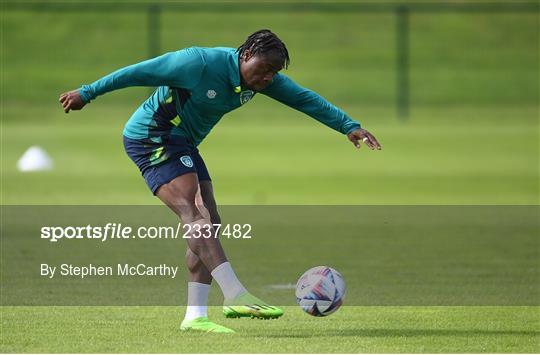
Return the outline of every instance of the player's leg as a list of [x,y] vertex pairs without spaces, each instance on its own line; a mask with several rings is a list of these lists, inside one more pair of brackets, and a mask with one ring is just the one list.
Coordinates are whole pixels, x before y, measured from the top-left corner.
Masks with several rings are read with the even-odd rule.
[[220,265],[227,260],[218,239],[214,238],[196,238],[196,225],[210,225],[209,214],[202,204],[196,172],[181,175],[160,186],[156,192],[156,196],[160,199],[179,216],[183,224],[191,227],[190,238],[187,239],[189,252],[186,257],[191,281],[188,284],[188,309],[186,316],[181,325],[181,330],[227,333],[233,332],[232,330],[209,321],[206,314],[207,301],[211,278],[207,276],[208,265]]
[[[225,298],[232,298],[246,291],[236,277],[226,258],[224,251],[219,240],[216,236],[208,212],[202,203],[196,203],[199,186],[198,178],[196,173],[188,173],[177,177],[165,184],[161,185],[156,194],[161,200],[179,216],[185,226],[187,226],[187,241],[189,249],[198,257],[207,270],[212,270],[211,275],[216,279],[224,294]],[[193,265],[200,265],[198,261],[192,258]],[[217,275],[213,275],[216,271]]]
[[210,218],[213,224],[221,224],[221,218],[218,211],[216,202],[215,200],[213,186],[211,180],[202,180],[199,182],[202,201],[205,207],[209,211]]
[[201,259],[188,247],[186,253],[186,264],[188,268],[188,280],[191,282],[196,282],[211,285],[212,277],[210,272],[203,263]]
[[[186,263],[188,270],[188,294],[187,305],[183,323],[189,322],[199,318],[208,318],[208,297],[211,286],[212,278],[211,274],[202,261],[189,247],[187,247],[186,256]],[[200,186],[196,198],[196,204],[206,220],[210,218],[213,224],[214,223],[208,214],[208,209],[200,207],[204,204],[201,194],[201,190]]]
[[[212,279],[211,273],[206,267],[200,258],[187,246],[186,257],[186,263],[188,270],[188,299],[185,316],[185,320],[189,320],[208,316],[208,296]],[[212,224],[219,224],[220,220],[215,203],[210,204],[208,193],[208,189],[211,184],[209,180],[207,181],[199,181],[199,190],[196,197],[196,204],[203,215],[205,219],[210,219]]]
[[208,212],[204,210],[204,206],[197,206],[196,199],[199,187],[198,177],[196,173],[187,173],[173,179],[169,182],[160,186],[156,192],[156,196],[178,215],[186,229],[188,238],[186,239],[189,249],[200,258],[202,262],[208,269],[212,270],[227,261],[221,244],[217,238],[204,238],[203,236],[213,230]]
[[[197,282],[205,284],[211,284],[212,278],[210,271],[206,267],[200,258],[187,246],[186,257],[186,262],[188,269],[189,273],[188,278],[190,282]],[[208,209],[205,205],[204,200],[202,194],[201,182],[199,180],[199,187],[195,199],[195,203],[197,207],[203,216],[204,220],[209,220],[212,224],[216,223]]]
[[[190,229],[187,240],[189,249],[197,256],[219,285],[224,295],[225,305],[229,306],[225,314],[232,317],[249,316],[268,318],[273,318],[281,316],[283,312],[276,307],[269,306],[264,302],[248,293],[234,272],[231,265],[227,260],[221,244],[214,231],[210,218],[210,214],[201,200],[199,189],[198,172],[204,180],[209,180],[208,173],[200,156],[196,150],[190,154],[194,161],[188,156],[183,156],[178,159],[171,159],[171,162],[156,167],[159,184],[149,183],[149,186],[159,186],[154,191],[157,196],[179,216],[184,225],[188,225]],[[215,236],[208,238],[196,237],[200,230],[205,235]],[[199,263],[197,259],[191,258],[190,262],[195,266]],[[198,173],[186,171],[184,167],[196,170]],[[156,180],[150,177],[146,182]],[[180,163],[184,164],[183,168]]]
[[[204,218],[211,221],[212,225],[221,224],[221,219],[217,210],[217,206],[214,197],[212,184],[210,180],[206,180],[204,181],[199,181],[199,191],[196,198],[196,204],[203,215],[204,213]],[[189,271],[189,280],[195,282],[210,284],[212,280],[212,277],[210,272],[202,262],[200,258],[188,247],[186,254],[186,261]]]
[[[221,224],[221,219],[218,213],[217,208],[213,194],[213,188],[210,180],[206,180],[204,181],[199,181],[199,190],[196,197],[196,204],[203,215],[205,219],[209,219],[212,225]],[[210,272],[199,257],[188,247],[186,254],[186,262],[189,272],[189,276],[188,278],[190,282],[197,282],[205,284],[211,284],[212,276]]]
[[[282,310],[274,306],[269,305],[265,302],[247,292],[237,296],[237,297],[229,299],[225,299],[223,311],[225,316],[229,318],[249,317],[268,318],[277,318],[284,314]],[[221,224],[221,218],[219,214],[213,191],[213,186],[210,180],[200,181],[200,189],[205,208],[208,210],[213,224]],[[202,176],[205,176],[204,172],[200,172]]]
[[[210,271],[210,276],[216,280],[221,289],[226,300],[232,300],[247,292],[245,288],[239,280],[234,272],[230,263],[226,260],[224,252],[218,237],[215,233],[215,229],[211,227],[212,238],[192,238],[188,239],[188,267],[192,267],[196,274],[190,275],[190,279],[210,283],[211,278],[207,275]],[[193,199],[192,193],[194,190],[192,186],[187,200],[193,201],[204,221],[198,221],[192,222],[194,225],[199,224],[210,226],[214,223],[220,223],[220,218],[216,206],[209,174],[205,164],[197,149],[194,149],[191,154],[193,161],[193,165],[197,173],[197,190]],[[205,260],[205,254],[201,255],[194,244],[198,242],[208,243],[210,247],[218,249],[217,252],[223,257],[212,261],[210,264]],[[157,193],[167,192],[168,188],[176,186],[177,190],[183,190],[183,191],[171,191],[171,196],[181,196],[184,191],[186,189],[178,184],[173,186],[167,186],[162,192],[161,188]],[[163,201],[169,205],[172,203]],[[201,249],[208,247],[204,245]],[[217,254],[213,252],[212,255]]]
[[[198,189],[198,181],[194,165],[189,155],[191,148],[186,140],[179,139],[175,142],[165,142],[157,143],[147,140],[134,140],[124,136],[124,144],[126,152],[142,173],[147,184],[153,193],[159,197],[186,223],[204,219],[204,210],[200,211],[195,202]],[[190,273],[190,279],[195,281],[188,283],[188,304],[194,304],[199,303],[206,306],[210,282],[204,265],[201,260],[193,251],[185,255]],[[206,316],[182,321],[181,330],[195,330],[207,332],[234,332],[229,329],[210,322]],[[224,254],[221,249],[221,260],[213,261],[218,263],[225,259]],[[220,256],[219,250],[213,254]],[[199,202],[202,200],[199,192]]]
[[180,217],[184,224],[192,226],[191,238],[187,239],[189,248],[211,272],[212,276],[220,286],[225,299],[224,304],[228,306],[224,311],[227,317],[245,317],[276,318],[283,314],[282,310],[267,304],[249,293],[238,279],[226,257],[220,242],[218,238],[195,238],[198,229],[194,226],[205,225],[212,229],[208,211],[203,205],[195,203],[198,189],[198,181],[196,173],[189,173],[180,176],[163,185],[157,190],[156,195]]
[[[164,184],[157,190],[156,195],[179,216],[185,227],[187,224],[188,234],[187,242],[189,248],[200,260],[207,270],[211,270],[211,275],[218,283],[224,295],[225,299],[233,299],[247,291],[236,276],[230,264],[227,260],[223,249],[219,240],[215,235],[215,231],[210,220],[209,213],[202,203],[197,204],[196,199],[199,187],[198,177],[196,173],[189,173],[177,177],[168,183]],[[195,265],[200,265],[198,260],[192,257],[190,261]],[[203,238],[204,234],[211,237]]]

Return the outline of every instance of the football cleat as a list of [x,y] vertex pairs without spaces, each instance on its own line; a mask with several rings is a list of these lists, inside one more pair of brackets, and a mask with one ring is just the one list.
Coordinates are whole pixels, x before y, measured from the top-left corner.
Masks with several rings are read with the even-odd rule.
[[283,310],[277,307],[269,305],[265,302],[247,292],[231,300],[225,300],[223,308],[223,312],[226,318],[234,318],[247,317],[263,319],[273,319],[278,318],[283,315]]
[[201,317],[190,320],[183,320],[180,327],[181,331],[194,331],[210,333],[234,333],[234,330],[228,328],[217,324],[212,322],[206,317]]

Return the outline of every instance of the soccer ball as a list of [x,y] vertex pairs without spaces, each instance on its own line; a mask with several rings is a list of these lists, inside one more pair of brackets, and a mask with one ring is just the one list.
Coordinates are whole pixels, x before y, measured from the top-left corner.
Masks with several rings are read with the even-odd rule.
[[341,274],[333,268],[325,266],[318,266],[310,269],[303,274],[298,281],[296,287],[296,298],[299,305],[304,311],[311,315],[320,317],[329,315],[336,311],[342,304],[346,291],[345,283]]

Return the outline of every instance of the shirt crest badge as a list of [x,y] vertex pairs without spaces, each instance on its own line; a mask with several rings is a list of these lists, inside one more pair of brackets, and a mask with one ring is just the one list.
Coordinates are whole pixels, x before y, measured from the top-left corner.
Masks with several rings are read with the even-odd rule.
[[242,105],[249,101],[253,96],[254,96],[255,92],[251,90],[245,90],[240,93],[240,104]]

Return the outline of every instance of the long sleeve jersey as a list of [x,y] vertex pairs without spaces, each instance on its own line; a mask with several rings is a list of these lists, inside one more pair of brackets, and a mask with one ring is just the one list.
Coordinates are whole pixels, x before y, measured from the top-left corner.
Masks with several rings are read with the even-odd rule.
[[[240,78],[239,57],[236,49],[222,47],[212,48],[192,47],[170,53],[120,69],[90,84],[81,87],[80,94],[86,103],[110,91],[133,86],[157,86],[156,90],[135,112],[126,124],[123,133],[128,138],[159,143],[168,135],[180,135],[186,137],[197,147],[224,115],[249,101],[257,93],[242,87]],[[360,127],[359,123],[351,119],[345,112],[333,105],[316,93],[300,86],[283,74],[277,73],[267,87],[259,92],[310,116],[329,127],[344,134],[348,133]]]

